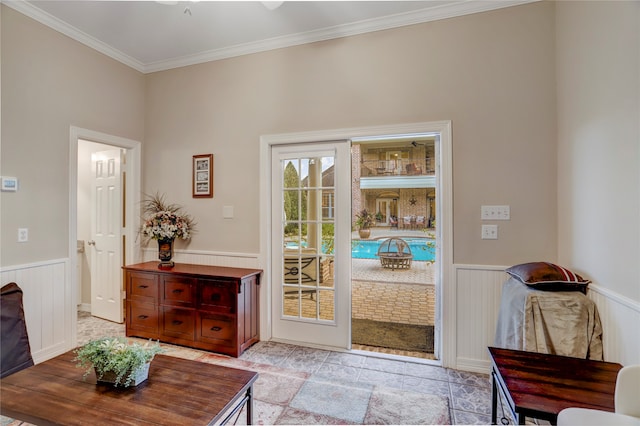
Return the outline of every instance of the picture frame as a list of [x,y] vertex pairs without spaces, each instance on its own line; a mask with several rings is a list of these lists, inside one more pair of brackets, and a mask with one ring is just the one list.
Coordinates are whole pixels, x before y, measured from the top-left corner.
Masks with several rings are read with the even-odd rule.
[[194,155],[193,158],[192,194],[193,198],[213,198],[213,162],[214,158],[213,154],[202,154],[200,155]]

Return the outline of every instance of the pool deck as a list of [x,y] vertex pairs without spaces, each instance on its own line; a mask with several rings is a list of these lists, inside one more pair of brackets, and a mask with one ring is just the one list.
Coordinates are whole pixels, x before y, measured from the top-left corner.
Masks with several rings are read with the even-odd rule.
[[[409,269],[397,269],[393,270],[382,267],[379,259],[354,259],[352,261],[352,280],[359,281],[364,281],[413,284],[435,284],[435,268],[433,263],[420,261],[413,261]],[[372,227],[370,240],[393,237],[422,238],[426,237],[428,233],[418,230],[403,230],[391,229],[387,227]],[[352,233],[352,240],[360,240],[357,230]],[[428,232],[434,233],[435,229]]]
[[[426,232],[419,230],[408,230],[392,228],[383,226],[384,227],[372,227],[370,236],[367,240],[373,240],[383,238],[397,237],[418,238],[425,238],[429,236],[429,234],[434,234],[436,229],[431,229]],[[352,231],[352,240],[358,240],[362,239],[359,236],[358,231]]]
[[[436,269],[434,263],[422,261],[412,261],[410,269],[394,270],[382,267],[379,259],[353,259],[352,260],[352,317],[387,322],[424,325],[435,325],[435,289]],[[369,240],[392,237],[426,237],[427,233],[417,230],[401,230],[373,227]],[[381,352],[389,354],[433,359],[433,355],[423,353],[381,348],[353,345],[353,349]],[[354,232],[352,236],[352,240],[360,240],[358,233]]]

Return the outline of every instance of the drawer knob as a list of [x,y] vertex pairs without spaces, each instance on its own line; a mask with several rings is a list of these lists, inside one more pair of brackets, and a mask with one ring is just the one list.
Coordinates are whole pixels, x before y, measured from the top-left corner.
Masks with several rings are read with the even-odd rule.
[[141,319],[146,319],[149,317],[146,315],[139,315],[138,318]]
[[139,285],[139,288],[146,289],[144,288],[148,288],[148,285]]
[[177,320],[173,320],[172,323],[174,325],[179,325],[183,323],[183,321]]
[[215,326],[211,328],[212,331],[216,331],[216,332],[221,330],[222,328],[218,326]]
[[183,290],[181,289],[174,289],[172,292],[175,294],[179,294],[183,292]]
[[212,294],[211,296],[211,300],[215,302],[219,301],[221,297],[220,294]]

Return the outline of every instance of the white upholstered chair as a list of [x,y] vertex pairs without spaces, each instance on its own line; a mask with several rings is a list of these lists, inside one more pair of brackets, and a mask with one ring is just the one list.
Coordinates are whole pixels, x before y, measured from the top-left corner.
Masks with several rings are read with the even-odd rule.
[[616,382],[614,401],[615,413],[597,410],[580,408],[568,408],[561,411],[558,416],[557,423],[558,426],[569,426],[578,425],[582,426],[599,425],[619,425],[640,426],[640,364],[624,367],[619,371]]

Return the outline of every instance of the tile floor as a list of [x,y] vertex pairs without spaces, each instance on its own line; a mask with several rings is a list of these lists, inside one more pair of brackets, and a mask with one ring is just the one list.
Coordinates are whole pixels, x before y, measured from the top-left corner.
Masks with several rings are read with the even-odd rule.
[[[443,368],[419,362],[402,361],[358,354],[329,351],[272,342],[260,342],[247,350],[239,359],[183,347],[162,344],[167,354],[202,361],[258,371],[260,376],[255,386],[256,416],[258,424],[490,424],[491,390],[489,376]],[[124,326],[95,318],[80,312],[78,324],[78,345],[96,336],[124,335]]]

